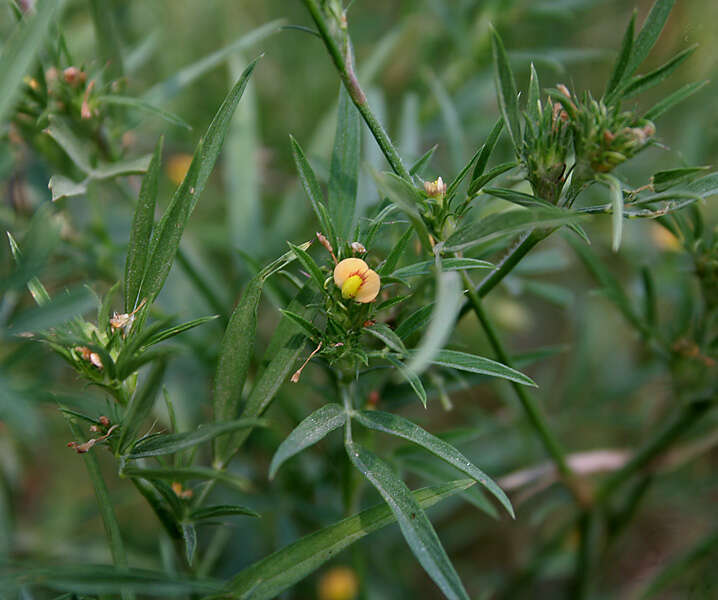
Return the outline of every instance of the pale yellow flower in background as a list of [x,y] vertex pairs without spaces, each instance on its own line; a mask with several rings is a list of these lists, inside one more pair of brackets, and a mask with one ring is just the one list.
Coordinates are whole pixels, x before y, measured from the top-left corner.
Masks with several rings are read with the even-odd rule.
[[319,581],[319,600],[354,600],[357,596],[359,589],[359,584],[357,576],[353,569],[345,566],[337,566],[329,570],[323,575]]
[[365,261],[358,258],[349,258],[341,261],[337,264],[334,270],[334,282],[341,290],[343,299],[352,299],[360,303],[365,303],[372,302],[378,294],[381,284],[379,275],[374,271],[369,268]]
[[179,185],[183,180],[187,172],[192,161],[193,156],[190,154],[181,153],[170,156],[166,168],[166,172],[168,177],[174,184]]

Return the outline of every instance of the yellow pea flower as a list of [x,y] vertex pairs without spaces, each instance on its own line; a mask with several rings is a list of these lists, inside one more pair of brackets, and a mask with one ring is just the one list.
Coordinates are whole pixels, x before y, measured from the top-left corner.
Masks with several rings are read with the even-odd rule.
[[341,290],[343,299],[352,299],[360,303],[365,303],[372,302],[378,294],[381,284],[379,275],[375,271],[371,270],[365,262],[358,258],[348,258],[339,262],[334,269],[334,282]]
[[323,575],[319,582],[319,600],[354,600],[358,594],[359,588],[359,584],[357,576],[353,569],[345,566],[338,566],[332,568]]

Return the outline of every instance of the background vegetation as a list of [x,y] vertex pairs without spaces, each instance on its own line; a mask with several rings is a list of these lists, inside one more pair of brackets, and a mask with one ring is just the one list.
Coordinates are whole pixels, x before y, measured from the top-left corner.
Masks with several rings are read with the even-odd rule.
[[[430,399],[425,411],[406,382],[368,379],[357,391],[357,402],[400,414],[456,445],[508,493],[516,513],[515,521],[479,492],[453,496],[431,510],[430,517],[471,598],[635,597],[712,598],[718,594],[716,517],[718,420],[706,403],[699,421],[634,471],[602,510],[600,523],[569,512],[576,499],[588,497],[659,431],[669,431],[679,407],[716,397],[716,210],[709,195],[681,213],[696,238],[672,234],[654,219],[625,219],[620,252],[612,252],[612,218],[601,214],[582,224],[591,240],[590,255],[575,249],[581,240],[569,231],[545,240],[486,299],[483,306],[519,367],[539,385],[532,393],[580,479],[563,485],[508,381],[435,371],[423,379]],[[179,255],[153,308],[153,318],[172,317],[174,324],[220,315],[173,338],[161,378],[161,393],[142,431],[191,430],[210,419],[220,341],[236,301],[258,269],[314,235],[319,226],[299,180],[288,134],[298,140],[322,183],[329,179],[340,81],[321,40],[300,28],[315,27],[302,3],[275,0],[118,2],[66,1],[60,19],[49,27],[41,59],[47,67],[56,51],[62,67],[74,66],[107,82],[88,108],[82,105],[86,83],[67,82],[65,105],[78,123],[89,124],[80,139],[109,164],[150,154],[164,135],[163,157],[157,181],[160,215],[184,176],[196,144],[248,62],[262,53],[230,125],[222,153],[183,234]],[[7,598],[55,598],[43,585],[14,586],[27,565],[113,564],[113,553],[83,457],[64,446],[89,438],[65,419],[57,404],[94,417],[111,413],[112,391],[92,386],[45,344],[17,337],[96,309],[93,293],[102,299],[122,276],[141,175],[111,178],[95,163],[86,178],[56,132],[49,137],[28,80],[0,125],[0,225],[35,262],[32,271],[52,295],[68,298],[48,312],[33,312],[33,297],[11,281],[15,262],[8,242],[0,247],[3,283],[0,302],[0,564],[7,564]],[[561,84],[601,96],[635,3],[585,0],[401,1],[356,0],[347,12],[360,83],[407,165],[438,145],[423,176],[450,181],[469,161],[501,116],[493,74],[490,23],[501,33],[520,90],[527,90],[532,61],[545,88]],[[345,516],[348,471],[340,434],[333,434],[286,464],[272,481],[266,476],[277,446],[301,420],[326,402],[331,380],[320,366],[310,363],[298,384],[284,384],[265,417],[270,427],[255,430],[231,464],[229,485],[215,487],[216,505],[242,504],[262,517],[222,516],[223,524],[198,527],[197,556],[191,568],[150,507],[101,446],[94,449],[120,526],[129,565],[167,574],[227,580],[258,559]],[[660,170],[718,163],[718,125],[715,118],[718,5],[708,0],[678,1],[642,72],[649,72],[694,43],[700,46],[671,78],[633,101],[644,111],[685,83],[710,80],[701,90],[656,121],[658,142],[615,171],[635,189]],[[350,599],[331,588],[332,582],[366,599],[442,597],[402,540],[398,527],[390,526],[357,543],[283,594],[287,598]],[[401,472],[411,489],[460,477],[428,454],[399,440],[379,435],[370,443]],[[380,198],[371,172],[390,169],[363,122],[357,203],[361,214],[374,217]],[[262,357],[292,290],[291,281],[271,278],[259,307],[255,356]],[[497,358],[475,315],[470,311],[459,320],[448,345],[457,350]],[[6,45],[17,23],[11,5],[0,5],[0,37]],[[385,259],[404,230],[393,228],[368,250]],[[508,134],[501,135],[490,167],[515,159]],[[583,205],[606,204],[608,189],[593,185]],[[354,508],[369,507],[381,499],[366,485]],[[113,95],[138,99],[165,112],[105,99]],[[112,88],[118,56],[105,65],[119,47],[125,76]],[[84,109],[102,111],[102,127],[79,117]],[[105,21],[92,11],[111,11],[114,26],[98,35]],[[510,203],[482,195],[490,213]],[[88,183],[78,196],[62,186],[82,179]],[[637,30],[653,3],[638,2]],[[180,490],[201,493],[204,485],[192,480]],[[145,592],[169,593],[156,582],[147,582]],[[418,261],[413,239],[404,265]],[[511,172],[500,184],[507,188],[519,182]],[[122,293],[108,307],[122,314]],[[252,380],[261,363],[255,358],[248,378]],[[153,379],[144,369],[139,382]]]

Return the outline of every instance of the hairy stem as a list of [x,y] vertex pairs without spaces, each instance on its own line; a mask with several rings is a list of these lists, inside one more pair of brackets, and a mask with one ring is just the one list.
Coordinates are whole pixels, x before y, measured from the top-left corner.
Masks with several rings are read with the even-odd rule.
[[347,33],[343,52],[332,35],[325,17],[315,0],[302,0],[316,25],[329,54],[350,97],[362,116],[394,172],[407,181],[411,181],[411,176],[402,161],[397,150],[369,105],[366,96],[359,83],[354,72],[351,44]]

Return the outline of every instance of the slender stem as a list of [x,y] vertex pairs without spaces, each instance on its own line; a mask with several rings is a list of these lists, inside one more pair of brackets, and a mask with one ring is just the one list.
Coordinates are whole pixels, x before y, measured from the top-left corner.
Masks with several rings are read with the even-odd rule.
[[349,95],[362,116],[394,172],[407,181],[411,181],[411,176],[401,160],[398,152],[386,133],[383,127],[369,106],[366,96],[359,83],[354,72],[351,45],[347,34],[344,53],[332,36],[325,17],[315,0],[303,0],[304,4],[311,15],[330,56]]
[[573,587],[570,597],[576,600],[583,600],[589,597],[592,566],[594,562],[594,556],[596,552],[596,538],[597,516],[593,510],[589,510],[582,513],[578,523],[579,545],[578,551],[576,557],[576,567],[574,576]]
[[[105,531],[114,565],[120,568],[126,569],[128,565],[127,557],[121,535],[119,524],[112,505],[107,487],[101,472],[97,458],[93,450],[83,455],[83,459],[93,486],[99,509],[103,522]],[[65,415],[68,424],[73,436],[77,439],[81,439],[83,435],[81,430],[69,415]],[[135,597],[134,593],[123,591],[122,595],[124,600],[131,600]]]
[[[552,434],[538,406],[523,386],[515,382],[510,382],[520,401],[526,415],[548,453],[552,458],[558,471],[563,477],[571,476],[571,471],[565,458],[565,454],[559,443]],[[483,328],[498,359],[505,364],[510,367],[511,361],[490,321],[484,311],[479,297],[468,275],[463,270],[462,274],[464,282],[468,289],[469,301]]]

